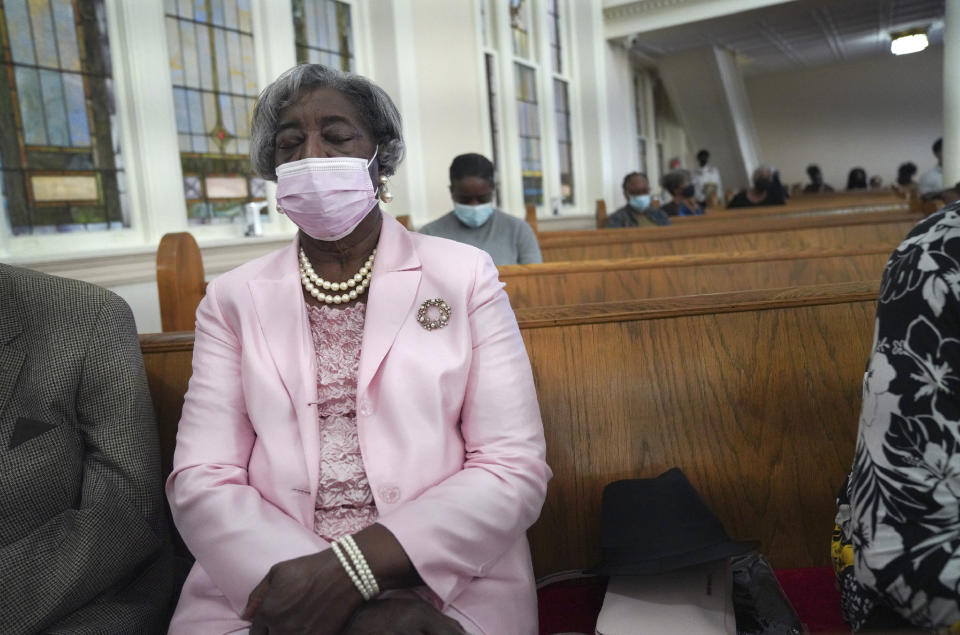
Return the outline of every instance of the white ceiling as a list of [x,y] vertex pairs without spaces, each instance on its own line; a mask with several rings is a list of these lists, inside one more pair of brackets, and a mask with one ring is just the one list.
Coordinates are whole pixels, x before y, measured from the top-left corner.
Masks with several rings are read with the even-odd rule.
[[943,21],[945,0],[797,0],[790,2],[725,16],[637,34],[632,39],[632,49],[641,56],[654,61],[668,55],[710,45],[724,47],[735,52],[745,75],[755,75],[784,70],[818,66],[870,55],[889,55],[890,32],[912,27],[930,25],[929,35],[932,47],[942,44]]

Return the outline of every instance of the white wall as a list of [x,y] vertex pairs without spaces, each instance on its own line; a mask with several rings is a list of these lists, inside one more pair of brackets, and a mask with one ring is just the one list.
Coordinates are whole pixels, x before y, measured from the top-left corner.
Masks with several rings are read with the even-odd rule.
[[806,182],[805,167],[810,163],[819,163],[827,183],[838,189],[845,188],[848,170],[859,165],[870,175],[881,175],[886,185],[894,181],[898,164],[908,161],[916,163],[921,174],[936,163],[930,149],[933,141],[941,135],[942,113],[943,48],[935,47],[921,53],[899,57],[890,55],[858,59],[825,67],[747,78],[746,84],[759,140],[759,159],[779,167],[785,183]]
[[[608,154],[612,165],[611,175],[601,193],[606,203],[609,214],[625,203],[621,185],[623,176],[628,173],[639,170],[641,165],[637,140],[638,136],[633,78],[634,72],[627,49],[620,42],[609,42],[606,46],[606,62],[608,82],[608,89],[606,102],[611,132]],[[648,147],[654,143],[652,132],[642,131],[648,134],[647,141]],[[606,144],[590,144],[595,148],[602,149]]]
[[158,333],[162,331],[160,316],[159,300],[157,284],[155,281],[112,286],[108,288],[127,302],[133,312],[138,333]]
[[423,178],[426,195],[426,209],[414,210],[413,217],[417,227],[450,211],[453,207],[449,191],[449,165],[456,155],[471,152],[483,153],[486,146],[484,119],[487,115],[484,109],[486,80],[482,72],[482,44],[478,39],[477,16],[473,1],[417,0],[414,4],[414,32],[413,40],[419,96],[419,121],[421,128]]
[[[666,92],[691,144],[695,145],[694,153],[701,148],[707,148],[711,154],[711,163],[718,168],[725,188],[735,187],[745,182],[755,156],[756,138],[739,70],[733,62],[732,54],[716,47],[703,47],[667,57],[659,61],[658,68]],[[665,144],[665,162],[677,154],[669,154]],[[686,167],[693,167],[692,162],[684,161]]]

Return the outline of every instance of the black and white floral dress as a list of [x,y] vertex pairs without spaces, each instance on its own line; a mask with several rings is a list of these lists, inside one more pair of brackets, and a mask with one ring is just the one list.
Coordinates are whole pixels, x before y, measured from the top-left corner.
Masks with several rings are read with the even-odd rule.
[[917,626],[932,630],[949,628],[960,621],[960,204],[950,205],[919,223],[890,257],[884,271],[876,318],[873,348],[863,383],[863,399],[854,463],[838,501],[839,506],[833,548],[846,618],[856,631],[878,611],[892,612]]

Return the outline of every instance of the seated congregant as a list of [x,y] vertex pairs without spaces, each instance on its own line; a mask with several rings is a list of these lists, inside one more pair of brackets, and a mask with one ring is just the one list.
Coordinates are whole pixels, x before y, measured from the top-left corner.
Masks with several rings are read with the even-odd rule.
[[844,616],[854,630],[881,629],[886,632],[912,627],[937,632],[955,632],[960,625],[960,497],[960,349],[960,298],[950,281],[960,260],[960,239],[953,230],[960,224],[960,204],[953,204],[920,222],[892,254],[883,273],[874,326],[873,345],[864,379],[856,448],[851,470],[838,498],[838,511],[832,551],[841,591]]
[[936,140],[932,147],[932,151],[937,160],[937,164],[932,168],[921,175],[918,182],[918,190],[920,195],[924,198],[937,198],[944,186],[943,179],[942,154],[942,138]]
[[785,203],[783,189],[778,180],[774,178],[774,170],[768,166],[760,166],[754,170],[752,177],[752,187],[742,190],[732,198],[728,205],[728,209],[770,205],[781,205]]
[[662,206],[661,210],[669,216],[689,216],[702,215],[704,211],[695,197],[695,190],[688,171],[680,169],[670,172],[663,177],[661,184],[664,190],[672,195],[672,201]]
[[7,635],[43,633],[84,633],[112,635],[164,632],[173,590],[173,564],[165,517],[156,425],[133,317],[125,301],[110,292],[92,285],[0,264],[0,590],[0,631]]
[[[223,633],[432,633],[439,635],[537,632],[536,592],[526,531],[539,516],[549,478],[542,424],[530,365],[517,322],[490,255],[475,247],[408,231],[380,209],[378,200],[405,153],[399,112],[388,95],[368,79],[316,64],[291,68],[264,89],[256,103],[251,124],[253,169],[264,179],[277,180],[277,204],[300,229],[290,245],[213,279],[197,311],[193,370],[182,413],[167,494],[176,524],[196,561],[185,584],[170,629],[170,634]],[[488,169],[479,180],[493,180]]]
[[469,153],[455,157],[449,169],[450,181],[450,192],[455,207],[452,211],[438,219],[421,227],[420,233],[454,240],[482,249],[491,255],[496,265],[504,265],[542,263],[542,258],[535,234],[529,224],[522,220],[495,209],[492,202],[495,189],[495,170],[492,162],[481,154]]
[[639,172],[631,172],[624,177],[622,187],[627,204],[617,210],[613,214],[609,215],[605,223],[605,228],[616,228],[670,225],[670,217],[659,208],[654,207],[647,176]]
[[803,189],[803,192],[808,193],[814,193],[833,192],[834,190],[830,185],[825,183],[823,177],[820,167],[814,164],[811,164],[805,169],[810,181]]
[[917,193],[918,186],[914,178],[917,171],[917,166],[911,162],[905,162],[898,166],[896,181],[892,188],[897,191],[907,196],[911,196]]
[[848,174],[848,179],[846,189],[847,191],[864,190],[868,188],[868,183],[866,171],[860,167],[854,167]]

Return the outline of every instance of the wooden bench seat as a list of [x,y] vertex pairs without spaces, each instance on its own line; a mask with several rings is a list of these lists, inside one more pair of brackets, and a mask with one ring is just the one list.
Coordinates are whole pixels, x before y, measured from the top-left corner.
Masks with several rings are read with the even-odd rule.
[[726,254],[691,254],[505,266],[499,267],[500,278],[504,283],[514,309],[536,306],[548,306],[675,296],[740,290],[784,287],[879,279],[892,247],[887,244],[859,248],[838,248],[792,251],[780,250]]
[[[540,520],[529,531],[537,575],[595,564],[599,558],[600,496],[604,485],[614,479],[653,476],[674,465],[682,467],[735,538],[760,538],[763,551],[777,568],[826,565],[835,495],[851,462],[864,365],[870,346],[877,281],[607,303],[519,309],[517,316],[534,371],[547,440],[548,460],[555,473]],[[141,335],[141,345],[158,419],[164,475],[169,473],[180,411],[190,372],[193,333]]]

